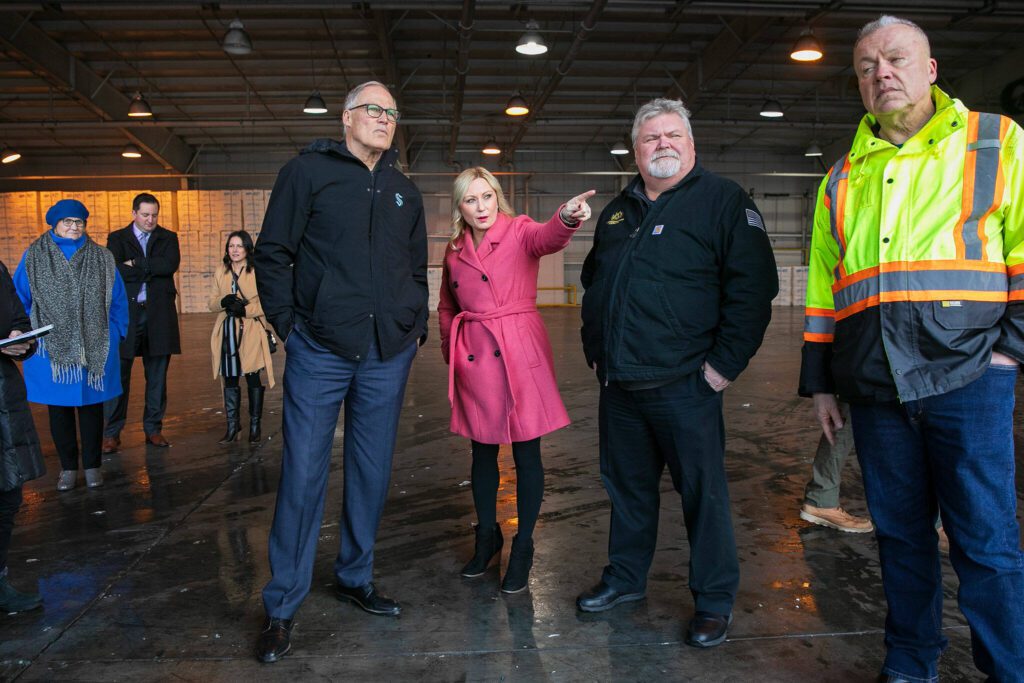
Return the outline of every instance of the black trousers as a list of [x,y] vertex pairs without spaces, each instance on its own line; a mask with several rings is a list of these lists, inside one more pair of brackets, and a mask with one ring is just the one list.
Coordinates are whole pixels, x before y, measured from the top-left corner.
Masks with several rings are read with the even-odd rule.
[[660,508],[660,481],[667,464],[675,491],[681,495],[684,520],[690,546],[689,583],[697,611],[730,614],[740,579],[724,463],[724,426],[721,395],[714,392],[698,371],[667,385],[651,389],[629,391],[615,383],[601,387],[599,414],[601,476],[612,505],[609,539],[609,562],[602,579],[621,592],[643,592],[656,546]]
[[7,566],[7,560],[14,523],[14,517],[22,502],[22,486],[6,491],[0,491],[0,577]]
[[103,435],[107,437],[118,437],[125,426],[130,395],[131,379],[134,357],[142,356],[146,384],[145,393],[145,407],[143,417],[144,434],[149,435],[162,432],[162,423],[166,410],[167,397],[166,380],[170,355],[149,355],[148,350],[148,331],[146,310],[143,306],[139,311],[136,328],[133,358],[121,358],[120,364],[122,393],[118,398],[109,400],[106,405],[106,427]]
[[[79,451],[78,435],[80,434],[82,463],[84,470],[101,467],[101,451],[103,435],[104,403],[97,403],[78,407],[48,406],[50,430],[63,470],[77,470]],[[76,430],[76,411],[78,416],[78,424]]]

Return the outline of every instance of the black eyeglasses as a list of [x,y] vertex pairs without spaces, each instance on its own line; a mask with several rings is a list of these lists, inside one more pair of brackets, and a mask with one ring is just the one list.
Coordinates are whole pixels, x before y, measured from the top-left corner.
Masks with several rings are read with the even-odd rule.
[[392,108],[385,108],[375,104],[360,104],[349,109],[349,111],[360,108],[364,108],[368,116],[375,119],[380,118],[382,114],[386,114],[389,121],[396,123],[400,120],[401,114],[399,110]]
[[64,218],[61,222],[64,228],[82,228],[86,225],[86,221],[81,219],[73,218]]

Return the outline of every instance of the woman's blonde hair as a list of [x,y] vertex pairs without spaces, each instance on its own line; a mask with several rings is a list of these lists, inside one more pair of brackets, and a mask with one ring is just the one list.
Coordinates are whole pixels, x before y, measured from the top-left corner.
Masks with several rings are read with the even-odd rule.
[[483,167],[471,167],[461,172],[454,180],[452,194],[452,213],[453,231],[450,238],[450,242],[453,247],[457,239],[462,235],[466,228],[460,207],[461,203],[467,192],[471,183],[477,179],[484,179],[496,193],[498,210],[499,212],[511,217],[515,215],[511,207],[508,203],[498,182],[494,175]]

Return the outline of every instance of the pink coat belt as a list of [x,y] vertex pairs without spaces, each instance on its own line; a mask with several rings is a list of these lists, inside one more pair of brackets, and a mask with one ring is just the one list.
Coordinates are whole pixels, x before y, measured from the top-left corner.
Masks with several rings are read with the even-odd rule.
[[[477,322],[495,319],[510,315],[532,312],[536,311],[536,299],[523,299],[496,308],[486,312],[461,311],[453,318],[450,331],[449,362],[449,379],[448,396],[450,404],[454,405],[455,377],[455,361],[459,339],[460,328],[463,322]],[[510,377],[507,363],[508,354],[502,349],[500,340],[494,338],[502,352],[501,357],[504,366],[506,377]],[[513,408],[515,402],[511,387],[511,381],[506,381],[509,393],[509,411]]]

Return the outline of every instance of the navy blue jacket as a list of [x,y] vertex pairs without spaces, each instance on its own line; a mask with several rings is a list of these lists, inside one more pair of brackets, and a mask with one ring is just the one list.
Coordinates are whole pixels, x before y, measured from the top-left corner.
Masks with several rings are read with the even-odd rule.
[[356,361],[365,358],[374,333],[378,338],[382,359],[393,357],[415,340],[425,338],[427,330],[427,240],[422,198],[416,186],[394,167],[398,149],[387,150],[372,171],[348,151],[344,143],[321,138],[282,168],[274,185],[255,252],[256,278],[263,310],[280,337],[285,340],[298,319],[313,339],[341,357]]

